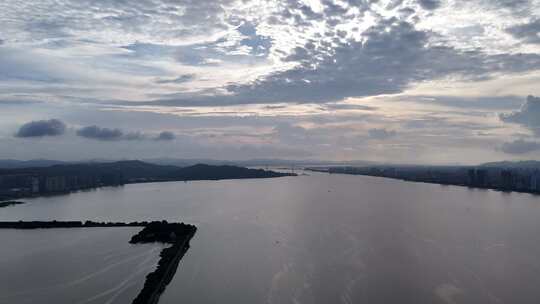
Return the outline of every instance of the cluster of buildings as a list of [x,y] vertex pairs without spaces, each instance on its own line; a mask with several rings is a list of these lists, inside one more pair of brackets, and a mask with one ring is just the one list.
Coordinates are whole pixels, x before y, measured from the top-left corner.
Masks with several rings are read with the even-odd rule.
[[540,170],[536,169],[520,169],[498,168],[472,168],[467,170],[468,179],[466,184],[467,186],[483,188],[492,188],[510,191],[515,191],[540,193]]
[[67,192],[104,186],[120,185],[124,183],[124,179],[122,175],[118,173],[96,174],[83,174],[57,175],[33,173],[12,173],[10,174],[0,174],[0,199],[5,198],[13,198],[37,195],[42,194],[63,193]]
[[540,193],[540,170],[533,168],[514,168],[492,167],[466,167],[444,166],[373,166],[371,167],[334,167],[325,169],[330,173],[338,173],[376,176],[406,180],[413,181],[433,183],[466,186],[478,188],[486,188],[497,189],[507,191],[515,191],[535,193]]

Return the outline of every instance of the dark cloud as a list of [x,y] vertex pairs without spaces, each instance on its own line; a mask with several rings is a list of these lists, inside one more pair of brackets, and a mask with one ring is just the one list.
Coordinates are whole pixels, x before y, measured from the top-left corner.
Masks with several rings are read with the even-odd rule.
[[390,130],[382,129],[375,128],[373,129],[368,130],[368,134],[371,139],[374,139],[383,140],[391,138],[397,136],[397,132],[393,130]]
[[439,0],[418,0],[419,3],[422,8],[429,10],[434,10],[440,7],[441,5],[441,1]]
[[155,140],[166,141],[170,141],[175,139],[176,137],[177,136],[173,133],[169,131],[162,131],[164,132],[160,132],[155,138]]
[[511,113],[506,113],[498,115],[502,121],[512,123],[516,123],[528,128],[532,130],[535,134],[540,135],[540,97],[536,97],[531,95],[527,97],[525,102],[518,111],[515,111]]
[[57,119],[49,119],[51,120],[46,120],[32,121],[22,125],[18,131],[15,135],[15,137],[25,138],[34,137],[54,136],[58,136],[64,134],[66,129],[66,125],[61,121]]
[[179,84],[191,81],[194,79],[195,79],[195,74],[185,74],[172,79],[162,78],[158,78],[155,82],[159,84]]
[[509,33],[514,37],[527,43],[540,44],[540,19],[531,20],[529,23],[527,23],[513,26],[506,29],[508,33]]
[[528,141],[521,139],[519,139],[514,141],[505,143],[500,147],[500,150],[508,154],[524,154],[540,150],[540,142],[532,141]]
[[77,135],[86,138],[107,141],[111,141],[120,140],[124,139],[124,134],[122,130],[118,129],[103,128],[95,125],[91,126],[87,126],[82,128],[77,131]]
[[126,132],[121,129],[117,128],[110,128],[100,127],[96,125],[84,127],[77,131],[77,135],[85,138],[104,141],[141,141],[146,140],[167,141],[171,141],[176,139],[176,135],[169,131],[163,131],[155,136],[148,134],[144,132],[136,131]]
[[400,93],[415,83],[446,77],[452,77],[472,81],[486,80],[499,73],[517,73],[540,69],[540,54],[508,54],[488,55],[479,50],[463,51],[447,46],[431,46],[429,42],[431,33],[415,29],[413,24],[392,18],[381,22],[367,30],[363,34],[364,41],[355,41],[337,42],[337,46],[320,45],[315,47],[310,43],[296,49],[287,59],[300,63],[295,67],[285,71],[276,72],[247,84],[232,84],[226,87],[230,94],[210,96],[185,96],[179,95],[154,101],[156,104],[178,106],[206,106],[240,104],[289,102],[302,103],[325,103],[339,101],[349,97],[360,97]]

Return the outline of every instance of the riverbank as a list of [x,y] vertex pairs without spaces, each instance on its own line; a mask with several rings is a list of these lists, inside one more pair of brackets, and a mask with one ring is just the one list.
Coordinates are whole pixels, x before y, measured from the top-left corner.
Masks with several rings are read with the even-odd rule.
[[248,168],[233,166],[216,166],[201,164],[186,167],[162,166],[136,161],[124,161],[112,163],[100,163],[69,165],[60,165],[49,167],[13,169],[0,169],[0,201],[43,196],[61,195],[81,191],[88,191],[104,187],[118,187],[128,184],[166,182],[241,179],[272,178],[290,176],[297,176],[293,173],[285,173],[268,170]]
[[490,190],[509,193],[511,192],[531,194],[536,196],[540,195],[540,191],[525,189],[518,189],[498,186],[490,185],[481,185],[469,183],[463,181],[459,182],[445,181],[431,177],[419,177],[395,176],[377,173],[367,172],[347,172],[345,168],[305,168],[306,171],[334,174],[355,175],[376,177],[385,178],[404,181],[417,183],[436,184],[446,186],[450,186],[465,187],[473,189],[477,189]]

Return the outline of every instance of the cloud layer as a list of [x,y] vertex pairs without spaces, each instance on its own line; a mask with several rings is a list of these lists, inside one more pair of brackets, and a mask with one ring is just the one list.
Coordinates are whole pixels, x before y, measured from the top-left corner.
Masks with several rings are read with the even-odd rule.
[[[538,28],[540,0],[287,0],[265,1],[239,0],[149,0],[133,2],[102,0],[43,0],[27,1],[5,0],[0,8],[0,157],[119,157],[155,155],[227,158],[272,157],[347,159],[362,158],[385,161],[474,162],[504,158],[540,157],[540,150],[534,149],[540,133],[539,109],[540,55]],[[21,140],[17,137],[55,137],[53,146],[46,140]],[[56,117],[56,124],[42,119]]]

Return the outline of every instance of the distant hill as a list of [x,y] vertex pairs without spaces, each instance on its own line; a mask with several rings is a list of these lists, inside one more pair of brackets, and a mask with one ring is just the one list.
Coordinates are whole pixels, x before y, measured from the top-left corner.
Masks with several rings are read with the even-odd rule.
[[[156,158],[142,159],[141,161],[146,163],[165,166],[187,167],[199,164],[215,165],[218,166],[224,165],[248,167],[263,167],[268,166],[273,167],[282,166],[286,167],[311,166],[328,166],[332,165],[339,166],[343,165],[354,166],[374,165],[376,163],[365,161],[335,161],[313,160],[299,160],[277,159],[260,159],[238,160],[199,159]],[[49,167],[55,165],[95,164],[110,163],[116,163],[121,160],[110,160],[98,159],[75,161],[63,161],[43,159],[28,160],[0,159],[0,169],[13,169],[26,168]]]
[[293,175],[258,169],[250,169],[242,167],[227,165],[218,166],[202,164],[198,164],[196,165],[182,168],[173,171],[167,174],[167,178],[174,180],[208,180],[231,179],[256,178],[266,178]]
[[17,174],[33,174],[41,176],[62,176],[85,175],[101,175],[114,173],[122,176],[125,181],[142,180],[142,179],[151,180],[208,180],[227,179],[277,177],[291,175],[266,170],[252,169],[227,165],[218,166],[201,164],[185,167],[158,165],[136,160],[124,161],[102,163],[63,164],[46,167],[38,167],[7,169],[0,169],[0,175]]
[[125,179],[142,178],[159,178],[174,170],[178,170],[178,167],[168,166],[163,166],[145,163],[140,161],[118,161],[120,162],[100,163],[91,163],[59,164],[46,167],[32,167],[9,169],[0,169],[0,174],[17,174],[21,173],[30,174],[34,174],[46,176],[54,176],[86,174],[100,174],[113,172],[121,174]]
[[143,159],[142,161],[153,164],[162,165],[174,166],[181,167],[185,167],[192,166],[197,164],[218,165],[239,165],[231,161],[220,160],[208,159],[187,159],[165,158],[153,158],[151,159]]
[[192,166],[197,164],[220,165],[225,165],[249,167],[259,167],[270,166],[274,167],[279,166],[284,166],[288,167],[295,166],[311,166],[334,165],[357,165],[355,166],[375,164],[373,162],[361,161],[334,161],[312,160],[299,160],[277,159],[260,159],[238,160],[227,160],[205,159],[186,159],[164,158],[155,158],[151,159],[143,159],[143,161],[150,163],[164,165],[170,165],[182,167]]
[[9,169],[21,168],[36,167],[46,167],[61,164],[66,164],[66,162],[53,160],[39,159],[23,161],[19,160],[7,159],[0,159],[0,168]]
[[508,161],[494,162],[486,163],[481,165],[482,167],[499,168],[520,169],[540,169],[540,161],[530,160],[526,160],[528,161]]

